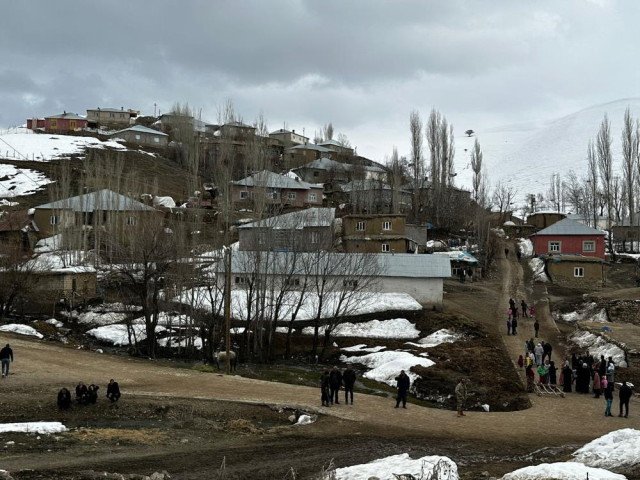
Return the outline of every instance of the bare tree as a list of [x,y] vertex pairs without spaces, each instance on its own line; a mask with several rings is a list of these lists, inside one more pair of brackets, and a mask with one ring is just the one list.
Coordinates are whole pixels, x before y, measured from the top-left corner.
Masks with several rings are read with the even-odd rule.
[[332,140],[334,135],[334,128],[331,122],[329,124],[325,124],[323,131],[324,139],[325,141]]
[[423,141],[423,123],[418,110],[411,111],[409,124],[411,145],[410,164],[413,180],[413,213],[416,219],[421,208],[421,193],[424,180],[424,164]]
[[344,148],[351,148],[351,144],[346,134],[342,133],[339,133],[336,141]]
[[482,181],[483,159],[483,154],[478,139],[476,138],[474,143],[474,147],[471,154],[471,167],[473,174],[472,184],[473,188],[473,197],[477,204],[479,201],[479,192],[481,187]]
[[621,135],[623,164],[622,163],[624,188],[626,195],[626,203],[628,210],[628,216],[631,226],[633,224],[635,213],[635,183],[637,180],[636,161],[638,157],[638,138],[636,134],[636,126],[629,107],[625,111],[623,123],[623,130]]
[[597,225],[598,209],[599,185],[598,164],[596,150],[594,143],[590,140],[588,145],[587,154],[587,177],[585,180],[585,191],[592,217],[592,225],[595,229]]
[[404,167],[405,161],[404,157],[399,156],[397,148],[394,145],[391,157],[389,158],[387,163],[388,167],[388,183],[391,189],[390,208],[389,213],[400,213],[401,207],[401,188],[405,174],[405,169]]
[[584,215],[584,198],[585,194],[581,180],[578,177],[575,171],[570,170],[567,175],[567,180],[563,184],[563,191],[566,202],[570,204],[576,214]]
[[607,115],[605,114],[596,139],[596,149],[600,179],[602,183],[603,197],[604,202],[607,212],[607,226],[609,242],[609,248],[614,261],[616,259],[612,241],[612,227],[614,203],[614,186],[613,163],[613,157],[611,149],[612,142],[611,131],[611,125]]
[[493,202],[495,206],[499,211],[501,220],[501,224],[505,221],[506,217],[505,216],[508,211],[510,211],[513,200],[515,197],[515,190],[512,186],[502,182],[498,182],[494,191],[493,196]]

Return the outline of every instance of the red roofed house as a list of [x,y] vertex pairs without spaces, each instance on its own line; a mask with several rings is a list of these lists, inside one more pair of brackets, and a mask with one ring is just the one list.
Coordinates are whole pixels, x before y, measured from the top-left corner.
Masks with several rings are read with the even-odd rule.
[[540,231],[532,236],[534,251],[535,256],[544,254],[551,255],[561,254],[568,255],[579,255],[595,257],[605,260],[604,232],[592,228],[570,219],[565,218]]
[[44,120],[40,119],[27,119],[27,128],[34,130],[38,128],[43,128],[48,133],[66,133],[75,131],[87,127],[88,120],[84,117],[73,113],[67,113],[66,111],[62,114],[45,117]]

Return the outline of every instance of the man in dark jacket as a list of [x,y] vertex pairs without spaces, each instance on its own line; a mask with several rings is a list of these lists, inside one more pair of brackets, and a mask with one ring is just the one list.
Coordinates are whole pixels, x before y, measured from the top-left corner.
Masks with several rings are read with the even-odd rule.
[[57,403],[58,407],[62,410],[68,410],[71,406],[71,395],[68,389],[63,387],[59,392],[57,398]]
[[91,384],[88,388],[87,399],[87,403],[95,404],[96,403],[98,398],[98,394],[97,391],[99,390],[99,386],[95,385],[96,384]]
[[342,375],[337,366],[334,365],[330,375],[331,402],[332,405],[334,402],[339,405],[339,396],[338,398],[340,388],[342,385]]
[[522,318],[528,318],[528,306],[525,300],[523,299],[521,302]]
[[402,402],[404,408],[406,409],[407,396],[410,386],[410,378],[406,374],[403,369],[400,374],[396,379],[396,387],[398,392],[396,404],[395,408],[399,408],[400,402]]
[[111,379],[109,383],[107,388],[107,392],[106,396],[112,401],[110,402],[117,402],[121,395],[119,387],[119,384],[112,379]]
[[514,315],[512,322],[512,335],[517,335],[518,320]]
[[552,347],[550,343],[547,342],[543,344],[543,364],[545,359],[548,355],[549,361],[551,361],[552,349]]
[[619,417],[623,417],[623,405],[625,409],[624,418],[628,418],[629,402],[632,395],[632,388],[625,380],[619,391],[620,406],[620,410]]
[[538,338],[540,325],[537,319],[536,320],[534,323],[534,326],[535,338]]
[[75,389],[76,397],[76,401],[80,403],[87,403],[88,397],[88,389],[86,385],[82,382],[79,382]]
[[330,375],[328,370],[325,370],[320,379],[321,385],[321,396],[322,406],[329,407],[330,395]]
[[9,376],[9,371],[10,363],[14,361],[13,352],[8,343],[1,351],[0,349],[0,357],[2,368],[2,378]]
[[350,363],[344,372],[343,371],[342,378],[344,383],[345,393],[345,403],[349,405],[349,394],[351,399],[351,403],[353,406],[353,392],[354,386],[356,379],[356,374],[352,367]]

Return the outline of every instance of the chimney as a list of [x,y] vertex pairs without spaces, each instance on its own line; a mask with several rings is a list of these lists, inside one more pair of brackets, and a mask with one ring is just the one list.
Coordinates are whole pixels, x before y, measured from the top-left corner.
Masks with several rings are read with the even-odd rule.
[[125,110],[123,109],[125,108],[121,107],[121,111]]
[[296,129],[292,130],[292,133],[295,134],[295,130]]

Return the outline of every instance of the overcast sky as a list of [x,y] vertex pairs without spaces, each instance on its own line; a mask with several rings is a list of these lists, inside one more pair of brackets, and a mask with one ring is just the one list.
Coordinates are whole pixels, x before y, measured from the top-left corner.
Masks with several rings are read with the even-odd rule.
[[640,95],[640,63],[638,59],[640,2],[607,0],[520,1],[508,0],[376,1],[372,0],[136,1],[126,0],[52,2],[48,1],[3,1],[0,17],[0,126],[23,124],[26,118],[70,111],[85,114],[88,107],[123,107],[153,114],[154,103],[165,112],[178,100],[202,109],[204,120],[217,120],[217,106],[229,97],[249,124],[262,109],[272,130],[286,125],[309,135],[331,120],[337,132],[344,132],[361,153],[379,161],[397,144],[401,153],[408,152],[408,119],[411,109],[418,109],[425,118],[432,107],[438,107],[453,123],[458,134],[469,128],[477,130],[515,122],[554,118],[594,104]]

